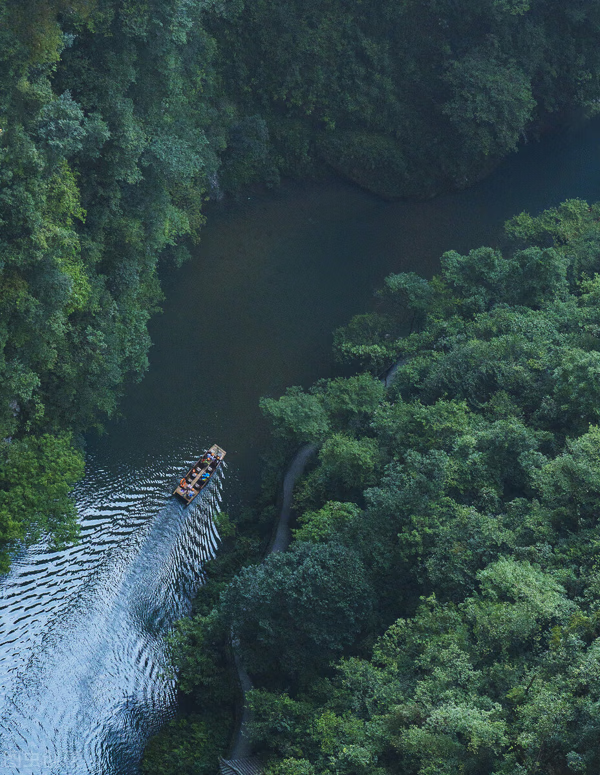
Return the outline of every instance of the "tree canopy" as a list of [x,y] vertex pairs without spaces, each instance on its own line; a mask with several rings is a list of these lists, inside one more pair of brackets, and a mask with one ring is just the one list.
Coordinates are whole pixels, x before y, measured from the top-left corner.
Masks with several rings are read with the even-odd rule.
[[[599,103],[598,15],[591,3],[560,3],[556,0],[399,2],[255,0],[0,0],[0,439],[80,438],[80,433],[114,415],[125,384],[140,378],[147,366],[147,322],[161,301],[157,267],[179,266],[202,230],[204,200],[258,181],[274,186],[281,175],[315,176],[331,168],[384,196],[419,196],[473,183],[526,137],[572,110],[594,113]],[[338,344],[369,367],[375,358],[382,367],[396,354],[398,316],[387,314],[357,318]],[[535,264],[547,266],[546,285],[562,281],[561,256],[551,254],[552,216],[536,227],[544,236],[539,245],[525,250],[504,281],[517,294],[545,294]],[[319,403],[310,396],[278,406],[281,430],[293,420],[289,411],[302,412],[306,422],[298,437],[317,438],[326,420]],[[503,270],[492,253],[473,255],[472,264]],[[406,276],[403,291],[415,300],[427,287]],[[593,265],[589,243],[582,243],[574,267]],[[493,303],[492,289],[483,284],[469,304]],[[20,519],[18,501],[4,496],[10,519]],[[571,363],[571,379],[593,366]],[[517,237],[531,225],[526,216],[514,226]],[[564,220],[562,240],[579,216]],[[497,276],[495,293],[508,293]]]
[[[479,248],[466,255],[444,254],[439,275],[429,282],[412,276],[392,275],[379,295],[390,326],[360,325],[366,351],[343,346],[358,330],[354,322],[336,338],[341,356],[380,372],[380,340],[400,363],[388,389],[368,373],[319,382],[305,393],[298,387],[262,404],[278,435],[297,445],[306,426],[305,406],[320,419],[320,451],[294,496],[298,519],[291,550],[241,572],[213,603],[213,616],[239,635],[241,653],[256,683],[251,695],[253,741],[272,775],[426,775],[461,772],[477,774],[596,773],[600,730],[596,711],[600,609],[597,550],[599,544],[600,440],[597,406],[600,263],[598,208],[576,199],[535,217],[523,214],[508,222],[504,249]],[[416,312],[411,334],[389,336]],[[189,665],[192,651],[184,643],[178,656]],[[318,584],[308,569],[318,557]],[[356,605],[369,606],[356,618]]]
[[1,29],[0,64],[3,75],[0,90],[0,410],[1,466],[25,454],[25,450],[60,448],[61,453],[79,460],[66,465],[63,472],[46,463],[37,487],[25,497],[8,473],[1,477],[2,516],[8,527],[0,534],[0,552],[23,536],[38,535],[41,526],[58,536],[73,536],[73,507],[54,491],[82,474],[82,454],[65,448],[67,438],[113,415],[126,380],[139,379],[146,368],[149,339],[146,326],[161,297],[156,271],[159,260],[180,262],[186,251],[178,241],[185,235],[195,238],[203,221],[201,206],[217,164],[225,130],[209,94],[214,43],[199,24],[203,3],[101,0],[68,2],[4,0],[0,4]]
[[264,166],[284,174],[313,174],[325,164],[367,188],[387,197],[428,195],[449,187],[466,187],[482,176],[525,137],[535,136],[547,124],[549,115],[578,110],[596,113],[600,68],[597,40],[600,20],[594,2],[560,2],[556,0],[416,0],[364,2],[357,0],[247,0],[237,0],[230,15],[209,19],[209,27],[219,42],[219,69],[238,108],[264,122],[271,140]]

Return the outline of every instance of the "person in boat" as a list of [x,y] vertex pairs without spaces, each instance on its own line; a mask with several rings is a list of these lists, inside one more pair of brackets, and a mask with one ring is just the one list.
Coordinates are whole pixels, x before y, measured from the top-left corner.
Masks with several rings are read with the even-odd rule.
[[203,482],[207,481],[210,477],[210,473],[207,471],[206,471],[201,475],[200,480],[202,482]]

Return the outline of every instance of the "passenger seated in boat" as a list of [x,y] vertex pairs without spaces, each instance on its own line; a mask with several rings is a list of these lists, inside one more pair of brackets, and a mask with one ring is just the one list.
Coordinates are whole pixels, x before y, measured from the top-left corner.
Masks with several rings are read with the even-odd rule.
[[207,471],[206,471],[201,475],[200,480],[201,481],[205,481],[210,478],[210,473]]

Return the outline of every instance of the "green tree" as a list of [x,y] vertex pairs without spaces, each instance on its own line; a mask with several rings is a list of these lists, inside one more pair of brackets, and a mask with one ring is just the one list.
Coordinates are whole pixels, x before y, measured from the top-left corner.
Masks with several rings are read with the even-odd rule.
[[39,437],[31,436],[21,440],[4,440],[0,445],[0,573],[9,569],[9,553],[22,543],[31,544],[48,534],[52,535],[54,547],[59,547],[74,540],[78,534],[77,514],[73,501],[69,496],[74,483],[84,475],[84,465],[82,455],[74,449],[68,436],[52,436],[47,434]]
[[352,551],[334,543],[320,544],[295,543],[289,552],[269,555],[262,565],[245,568],[224,592],[221,605],[222,614],[231,625],[240,642],[240,654],[250,672],[268,683],[285,684],[287,680],[304,681],[326,667],[330,660],[352,644],[367,621],[372,605],[371,591],[360,560]]
[[278,400],[267,398],[260,399],[260,408],[273,424],[275,434],[280,437],[294,440],[298,443],[309,441],[314,442],[320,442],[327,433],[329,426],[327,414],[320,399],[313,395],[305,393],[300,387],[287,388],[286,393]]
[[317,543],[336,539],[347,525],[361,518],[362,513],[355,503],[350,502],[346,503],[330,501],[317,511],[306,512],[300,516],[298,520],[300,527],[293,531],[295,541]]

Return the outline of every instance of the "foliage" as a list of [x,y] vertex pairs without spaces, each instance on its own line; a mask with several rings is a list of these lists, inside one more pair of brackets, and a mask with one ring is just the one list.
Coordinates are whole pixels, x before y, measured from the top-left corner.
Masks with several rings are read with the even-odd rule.
[[[327,0],[317,3],[300,0],[238,0],[226,16],[211,16],[207,24],[219,43],[218,65],[226,91],[240,115],[255,122],[262,120],[269,136],[269,163],[283,175],[319,174],[325,165],[384,197],[427,196],[450,187],[465,187],[486,174],[498,160],[512,151],[523,138],[534,137],[550,116],[573,110],[597,111],[600,65],[597,43],[599,17],[593,3],[538,0],[438,0],[426,4],[419,0],[364,2],[357,0]],[[258,147],[250,153],[255,162],[267,166]]]
[[164,775],[212,775],[215,771],[215,763],[227,743],[227,723],[225,718],[213,719],[221,723],[208,724],[204,719],[192,715],[185,718],[178,718],[168,723],[164,728],[160,736],[153,737],[147,747],[141,769],[142,775],[153,775],[157,773]]
[[300,387],[287,388],[286,394],[278,400],[267,398],[261,399],[260,405],[262,410],[272,421],[275,434],[284,438],[291,437],[298,443],[319,440],[328,429],[328,419],[320,401],[312,395],[304,393]]
[[351,550],[333,543],[324,544],[298,543],[291,552],[270,554],[262,565],[245,568],[230,584],[223,594],[220,607],[221,613],[239,639],[241,656],[250,671],[268,682],[292,677],[297,680],[304,680],[324,669],[330,660],[341,653],[344,646],[351,642],[365,624],[371,608],[371,592],[360,561]]
[[300,527],[294,531],[294,537],[296,541],[316,543],[331,540],[350,522],[360,517],[361,512],[353,502],[345,503],[330,501],[317,511],[304,513],[298,520]]
[[[443,257],[441,275],[428,283],[415,277],[391,276],[380,295],[389,307],[390,324],[384,329],[359,325],[365,347],[383,345],[401,359],[392,385],[386,390],[368,374],[320,381],[306,393],[298,390],[265,405],[279,432],[296,444],[305,414],[292,407],[309,405],[321,431],[319,456],[294,501],[300,510],[291,550],[241,572],[224,590],[212,613],[239,635],[241,653],[257,684],[252,696],[254,745],[275,775],[428,775],[457,772],[496,775],[597,771],[600,730],[596,709],[600,632],[599,531],[597,507],[600,490],[598,398],[600,228],[588,205],[574,200],[534,218],[523,215],[507,224],[507,251],[481,247],[465,256],[452,252]],[[407,305],[415,313],[412,333],[385,335],[403,329]]]
[[[574,108],[597,109],[599,83],[598,22],[592,8],[554,2],[415,2],[368,3],[333,0],[318,4],[297,0],[217,3],[210,0],[4,0],[0,4],[0,222],[0,439],[79,433],[115,414],[125,383],[140,378],[147,367],[148,321],[160,302],[158,263],[179,265],[188,253],[182,240],[198,241],[206,197],[258,181],[276,184],[281,174],[318,175],[326,165],[386,196],[425,194],[475,180],[550,114]],[[493,252],[474,252],[470,259],[447,256],[447,284],[458,292],[478,265],[486,280],[461,302],[485,308],[501,297],[508,303],[536,305],[565,281],[565,258],[558,248],[570,243],[570,273],[593,272],[595,209],[574,201],[536,220],[521,214],[513,223],[510,236],[528,246],[503,263]],[[399,334],[423,322],[430,287],[412,275],[389,278],[383,295],[393,312],[360,316],[334,337],[338,354],[377,374],[399,355]],[[279,434],[292,443],[318,440],[329,424],[344,436],[358,433],[370,414],[361,409],[352,420],[328,407],[339,390],[331,387],[327,397],[292,390],[282,401],[263,403]],[[563,383],[594,371],[582,360],[563,372]],[[347,390],[363,390],[376,401],[376,388],[364,381]],[[568,405],[559,389],[555,401]]]
[[[200,208],[224,145],[228,115],[221,115],[212,98],[214,44],[200,23],[204,4],[179,0],[140,2],[129,0],[20,2],[6,0],[0,4],[2,26],[0,116],[0,439],[11,439],[16,451],[22,443],[79,433],[113,415],[125,381],[139,379],[146,368],[149,342],[146,324],[161,297],[156,271],[160,257],[168,258],[183,235],[195,238],[203,220]],[[35,531],[38,524],[64,540],[56,510],[65,507],[64,525],[73,523],[73,508],[62,492],[63,482],[76,480],[70,465],[38,480],[36,496],[12,492],[13,479],[4,477],[0,489],[7,515],[22,507],[19,526],[0,536],[0,551],[5,553],[16,535]],[[46,512],[28,501],[53,503]]]
[[[381,292],[382,311],[358,317],[334,335],[337,355],[369,372],[261,401],[283,451],[307,442],[321,445],[317,462],[295,501],[304,509],[291,553],[245,569],[234,582],[209,584],[196,618],[180,625],[171,642],[189,696],[213,696],[213,725],[206,714],[175,722],[150,748],[146,771],[209,772],[209,758],[224,747],[227,710],[235,697],[226,659],[229,625],[239,634],[243,655],[266,691],[255,694],[257,735],[275,773],[512,772],[597,771],[596,656],[598,440],[600,253],[599,208],[575,199],[534,218],[522,213],[507,226],[506,251],[488,248],[443,256],[441,276],[429,283],[414,275],[392,275]],[[160,301],[158,265],[180,264],[187,252],[182,240],[198,241],[206,196],[261,180],[274,185],[282,174],[315,175],[329,167],[385,197],[424,195],[474,182],[554,114],[597,110],[600,82],[597,12],[593,4],[539,0],[324,2],[245,0],[1,0],[0,13],[0,571],[18,546],[48,535],[57,546],[76,537],[76,515],[68,493],[84,468],[71,439],[115,414],[122,387],[147,369],[148,320]],[[237,546],[224,577],[259,554],[274,507],[264,504],[255,533],[222,523]],[[374,377],[402,358],[389,392]],[[296,719],[281,738],[270,733],[283,719]],[[329,662],[342,656],[335,677]]]
[[334,349],[339,360],[349,360],[363,368],[369,369],[372,373],[377,374],[397,356],[398,352],[396,340],[399,333],[398,323],[390,316],[377,313],[370,313],[355,316],[347,326],[337,330],[334,334]]
[[73,449],[67,436],[53,436],[47,434],[38,437],[30,436],[24,439],[0,442],[0,573],[9,569],[9,552],[23,542],[30,544],[49,533],[53,538],[54,547],[58,547],[75,539],[78,534],[75,506],[69,496],[73,484],[83,476],[84,466],[82,455]]

